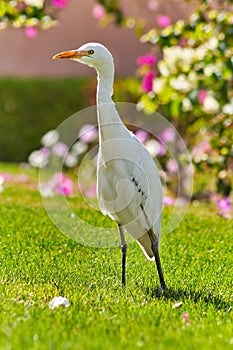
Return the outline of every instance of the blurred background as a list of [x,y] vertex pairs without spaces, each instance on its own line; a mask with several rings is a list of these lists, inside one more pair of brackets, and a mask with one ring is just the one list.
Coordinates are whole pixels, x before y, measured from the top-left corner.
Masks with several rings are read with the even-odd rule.
[[[116,70],[117,76],[130,76],[134,75],[136,67],[136,57],[146,52],[146,47],[140,43],[135,33],[134,28],[128,28],[115,24],[114,21],[110,21],[107,27],[100,24],[98,20],[101,15],[98,11],[95,0],[75,1],[69,0],[63,8],[55,7],[53,11],[59,23],[47,30],[41,31],[35,34],[25,31],[25,27],[13,28],[9,25],[5,30],[0,32],[0,49],[3,54],[1,60],[0,72],[1,76],[14,76],[21,77],[29,76],[33,77],[38,76],[77,76],[96,75],[93,71],[82,65],[68,64],[65,62],[52,62],[51,57],[57,52],[72,48],[77,48],[84,43],[91,41],[97,41],[102,43],[109,48],[115,58]],[[134,1],[127,0],[122,2],[124,13],[141,17],[152,23],[156,20],[157,13],[165,13],[174,21],[187,15],[190,11],[191,5],[181,1],[177,2],[171,1],[162,1],[158,3],[158,7],[155,12],[149,9],[147,1],[138,0]],[[15,7],[21,1],[15,1]]]

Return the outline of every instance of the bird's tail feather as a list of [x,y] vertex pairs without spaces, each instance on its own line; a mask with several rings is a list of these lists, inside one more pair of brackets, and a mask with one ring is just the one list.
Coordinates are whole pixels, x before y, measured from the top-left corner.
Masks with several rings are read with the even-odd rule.
[[145,233],[143,236],[138,239],[137,238],[137,242],[141,248],[143,252],[148,260],[154,260],[154,254],[151,245],[151,241],[149,236],[148,233]]

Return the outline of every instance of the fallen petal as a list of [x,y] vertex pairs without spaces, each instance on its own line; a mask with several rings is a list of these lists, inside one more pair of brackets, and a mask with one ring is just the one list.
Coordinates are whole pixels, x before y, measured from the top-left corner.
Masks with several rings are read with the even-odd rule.
[[49,306],[50,309],[54,309],[60,307],[68,307],[70,306],[69,302],[67,298],[60,296],[58,296],[54,298],[50,301]]
[[178,308],[182,306],[182,302],[179,302],[175,303],[172,307],[172,309],[174,309]]

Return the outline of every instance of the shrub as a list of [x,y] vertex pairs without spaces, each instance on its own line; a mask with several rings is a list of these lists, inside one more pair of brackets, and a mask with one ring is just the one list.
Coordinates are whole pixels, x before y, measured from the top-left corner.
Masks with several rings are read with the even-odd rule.
[[90,83],[87,79],[73,78],[59,78],[61,79],[49,78],[38,79],[32,78],[0,78],[0,157],[1,161],[15,161],[17,162],[26,161],[29,154],[40,145],[40,139],[44,133],[51,129],[56,128],[63,120],[77,111],[89,105],[89,93]]

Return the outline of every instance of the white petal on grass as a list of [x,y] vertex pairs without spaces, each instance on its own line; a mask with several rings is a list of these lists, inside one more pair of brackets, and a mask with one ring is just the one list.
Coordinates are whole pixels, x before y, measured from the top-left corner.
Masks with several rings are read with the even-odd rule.
[[66,307],[66,308],[70,306],[70,304],[67,298],[60,296],[58,296],[54,298],[49,302],[49,307],[50,309],[54,309],[60,307]]
[[180,308],[182,306],[182,302],[176,302],[172,307],[172,309]]

